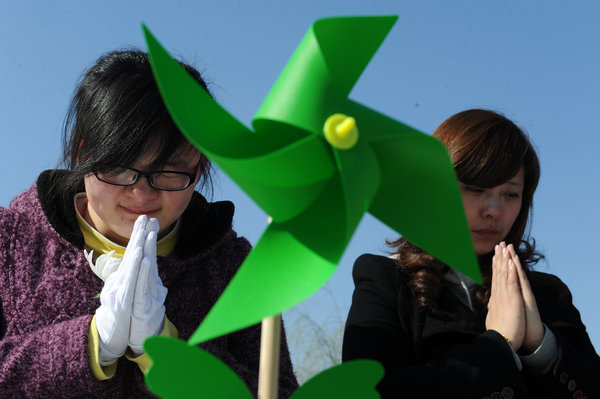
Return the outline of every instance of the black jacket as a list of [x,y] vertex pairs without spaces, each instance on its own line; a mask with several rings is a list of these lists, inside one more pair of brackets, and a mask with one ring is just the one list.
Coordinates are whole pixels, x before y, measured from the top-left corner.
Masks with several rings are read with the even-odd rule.
[[555,276],[537,272],[530,273],[530,281],[542,320],[555,334],[558,346],[558,358],[546,374],[535,373],[523,365],[523,370],[519,371],[510,347],[501,335],[494,331],[486,331],[485,322],[465,305],[443,282],[439,302],[441,316],[425,315],[417,309],[405,272],[397,268],[394,260],[377,255],[362,255],[355,263],[353,273],[355,288],[352,304],[346,324],[343,347],[343,361],[365,358],[377,360],[385,367],[385,376],[377,387],[383,398],[548,398],[600,398],[600,362],[566,286]]

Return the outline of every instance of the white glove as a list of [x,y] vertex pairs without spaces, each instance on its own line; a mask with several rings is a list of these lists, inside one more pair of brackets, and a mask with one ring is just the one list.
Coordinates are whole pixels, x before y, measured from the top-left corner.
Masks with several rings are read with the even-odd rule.
[[164,302],[167,294],[167,290],[163,285],[158,273],[158,268],[156,255],[157,247],[157,233],[159,229],[159,224],[156,219],[152,218],[148,221],[146,230],[148,233],[144,245],[144,256],[142,260],[135,291],[133,302],[129,340],[129,345],[135,355],[139,356],[144,353],[142,345],[145,339],[150,336],[159,334],[163,330],[164,324],[165,311]]
[[96,323],[100,340],[99,362],[102,367],[112,364],[125,353],[128,344],[130,329],[132,306],[136,284],[143,255],[143,248],[147,233],[146,231],[147,217],[143,214],[135,222],[130,240],[128,244],[123,258],[117,271],[109,275],[100,294],[101,305],[96,311]]

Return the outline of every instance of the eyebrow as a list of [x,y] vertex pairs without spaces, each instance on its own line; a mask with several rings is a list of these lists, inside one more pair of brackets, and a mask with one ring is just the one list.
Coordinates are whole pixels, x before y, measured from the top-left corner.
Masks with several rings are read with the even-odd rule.
[[523,186],[523,183],[519,181],[510,181],[505,184],[508,184],[514,186],[521,187],[519,186]]

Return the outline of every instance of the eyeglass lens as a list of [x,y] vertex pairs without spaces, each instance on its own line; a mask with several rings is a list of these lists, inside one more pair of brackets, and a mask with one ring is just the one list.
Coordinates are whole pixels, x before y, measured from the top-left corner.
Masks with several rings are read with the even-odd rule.
[[[179,172],[155,172],[147,176],[149,177],[151,186],[158,189],[173,190],[179,190],[187,188],[192,180],[189,175]],[[127,186],[135,183],[141,174],[140,172],[131,169],[123,168],[118,169],[105,172],[99,172],[95,174],[100,180],[110,184]]]

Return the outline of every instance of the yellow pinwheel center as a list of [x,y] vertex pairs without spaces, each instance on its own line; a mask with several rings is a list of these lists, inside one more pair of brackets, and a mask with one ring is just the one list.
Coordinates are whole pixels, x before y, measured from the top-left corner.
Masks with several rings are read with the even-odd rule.
[[352,117],[337,113],[328,117],[324,125],[323,129],[326,140],[334,147],[345,150],[352,148],[357,143],[359,134],[355,119]]

